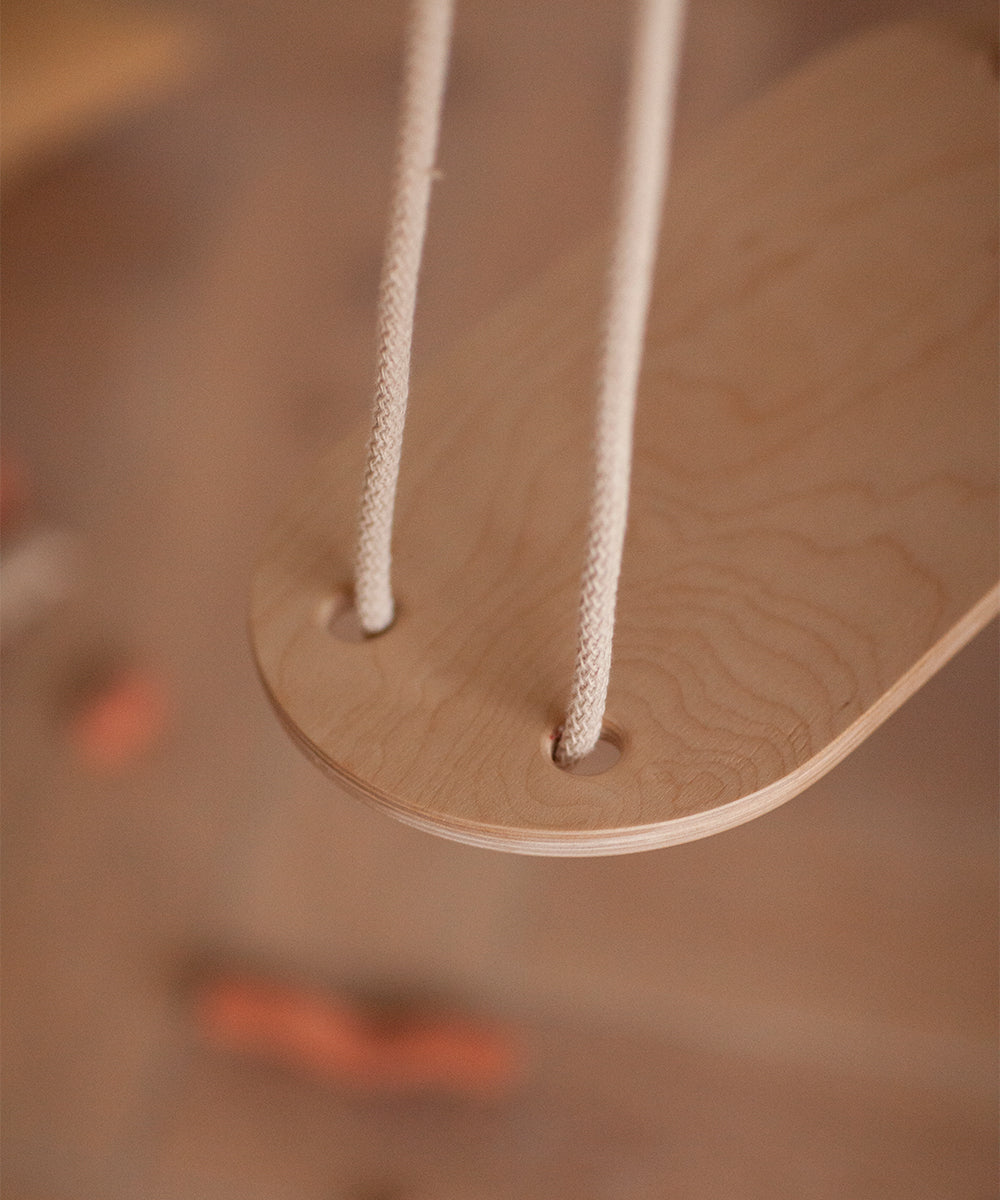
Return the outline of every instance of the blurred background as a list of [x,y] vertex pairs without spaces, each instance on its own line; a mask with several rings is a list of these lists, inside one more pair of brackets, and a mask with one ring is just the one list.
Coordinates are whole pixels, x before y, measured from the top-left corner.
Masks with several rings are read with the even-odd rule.
[[[997,1194],[997,631],[989,628],[837,770],[793,803],[734,832],[661,852],[595,861],[532,860],[462,847],[412,831],[351,801],[300,757],[277,726],[255,677],[245,635],[248,577],[266,522],[298,471],[365,412],[372,378],[374,309],[396,116],[405,12],[398,0],[5,1],[3,12],[3,637],[3,1186],[10,1200],[578,1198],[980,1200]],[[461,0],[417,324],[416,371],[553,258],[608,218],[630,8],[619,0]],[[676,139],[679,165],[739,105],[824,45],[877,22],[926,12],[997,41],[993,0],[691,0]]]

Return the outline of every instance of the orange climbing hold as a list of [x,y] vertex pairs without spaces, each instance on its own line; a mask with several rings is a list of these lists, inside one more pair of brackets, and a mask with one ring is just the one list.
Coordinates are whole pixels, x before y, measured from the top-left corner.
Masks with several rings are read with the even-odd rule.
[[167,705],[165,689],[155,676],[136,669],[127,669],[115,673],[101,686],[90,691],[70,719],[69,738],[79,760],[87,768],[102,774],[114,773],[126,768],[139,759],[160,739],[166,723]]
[[510,1088],[520,1075],[522,1056],[513,1033],[485,1020],[405,1006],[366,1006],[339,997],[265,979],[246,976],[222,976],[204,985],[197,996],[196,1016],[204,1032],[215,1043],[301,1071],[321,1080],[386,1094],[432,1091],[480,1097],[498,1096]]

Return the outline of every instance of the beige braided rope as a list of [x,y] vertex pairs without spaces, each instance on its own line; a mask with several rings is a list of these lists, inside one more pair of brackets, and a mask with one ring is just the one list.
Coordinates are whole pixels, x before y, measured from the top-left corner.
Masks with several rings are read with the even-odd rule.
[[561,765],[571,766],[593,750],[601,736],[610,674],[617,593],[627,520],[635,403],[658,238],[682,40],[682,0],[640,0],[635,36],[615,240],[610,269],[606,320],[598,380],[594,482],[585,567],[582,575],[577,654],[569,706],[554,755]]
[[393,195],[378,301],[378,357],[376,391],[361,506],[355,572],[355,606],[362,629],[369,634],[381,632],[393,622],[394,606],[391,582],[391,536],[407,403],[418,275],[425,236],[447,68],[453,13],[452,0],[413,0]]
[[[617,592],[627,519],[635,403],[655,260],[681,51],[683,0],[638,0],[638,7],[616,228],[597,392],[594,484],[580,602],[578,648],[567,716],[554,752],[559,763],[568,767],[587,755],[600,740],[609,683]],[[414,0],[394,192],[379,296],[377,385],[361,510],[355,581],[355,604],[362,628],[371,635],[387,628],[395,616],[391,584],[391,534],[405,420],[417,282],[428,211],[452,23],[452,0]]]

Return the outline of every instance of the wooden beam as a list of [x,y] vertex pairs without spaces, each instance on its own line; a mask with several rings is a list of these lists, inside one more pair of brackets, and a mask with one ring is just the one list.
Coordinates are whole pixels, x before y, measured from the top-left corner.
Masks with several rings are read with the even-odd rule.
[[111,119],[142,107],[156,99],[188,75],[199,51],[200,37],[192,20],[148,10],[138,5],[90,0],[10,0],[3,5],[2,164],[7,178]]

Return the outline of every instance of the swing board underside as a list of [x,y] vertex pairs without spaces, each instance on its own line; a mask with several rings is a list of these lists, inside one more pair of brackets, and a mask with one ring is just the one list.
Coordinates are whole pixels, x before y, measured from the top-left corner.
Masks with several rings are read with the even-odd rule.
[[673,180],[666,205],[638,407],[632,497],[606,719],[622,756],[606,773],[581,777],[556,768],[549,752],[569,689],[591,470],[592,401],[607,250],[597,242],[561,264],[470,338],[412,391],[397,509],[393,564],[399,616],[385,635],[352,643],[332,635],[327,624],[337,596],[349,594],[366,429],[329,453],[272,530],[252,587],[251,633],[260,673],[281,720],[309,755],[346,788],[410,824],[471,844],[532,854],[599,855],[668,846],[736,826],[792,798],[849,753],[998,611],[997,458],[996,76],[992,49],[915,25],[872,33],[801,70],[740,116]]

